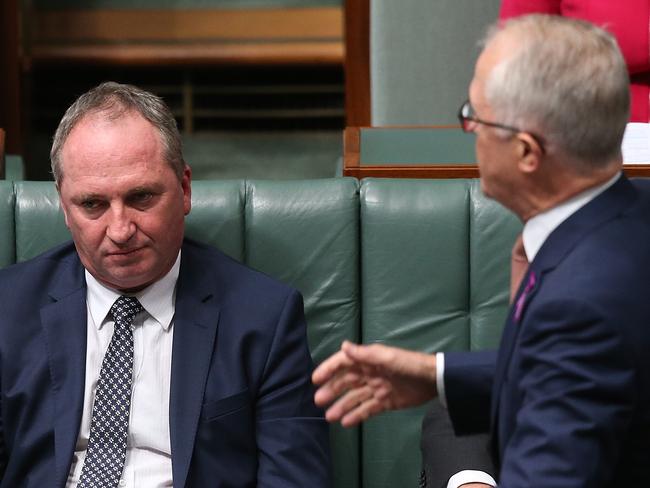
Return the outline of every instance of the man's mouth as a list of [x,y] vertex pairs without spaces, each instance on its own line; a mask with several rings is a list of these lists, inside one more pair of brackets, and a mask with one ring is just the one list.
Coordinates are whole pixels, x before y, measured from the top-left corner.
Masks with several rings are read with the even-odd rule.
[[145,248],[139,247],[137,248],[123,250],[119,250],[106,253],[108,257],[127,257],[135,254]]

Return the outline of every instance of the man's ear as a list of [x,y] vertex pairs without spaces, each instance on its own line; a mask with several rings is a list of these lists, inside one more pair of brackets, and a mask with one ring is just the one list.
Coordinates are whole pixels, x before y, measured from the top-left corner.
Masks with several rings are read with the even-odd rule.
[[183,191],[184,207],[184,214],[187,215],[191,212],[191,180],[192,174],[190,166],[185,163],[184,166],[183,175],[181,181],[181,186]]
[[538,170],[543,156],[543,149],[537,140],[527,132],[521,132],[516,135],[518,146],[519,156],[519,160],[518,164],[519,168],[522,172],[530,174]]

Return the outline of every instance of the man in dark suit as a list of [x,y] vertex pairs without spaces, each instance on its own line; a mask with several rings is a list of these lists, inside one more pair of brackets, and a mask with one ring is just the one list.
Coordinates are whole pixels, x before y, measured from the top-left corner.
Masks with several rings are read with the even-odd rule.
[[184,219],[191,206],[191,171],[182,159],[180,138],[172,115],[160,98],[132,86],[106,83],[81,96],[65,114],[55,136],[52,152],[52,167],[66,223],[74,240],[29,261],[0,271],[0,487],[282,487],[329,486],[328,430],[321,411],[314,406],[310,374],[312,369],[301,298],[297,292],[234,261],[210,247],[184,239]]
[[[492,450],[498,469],[499,488],[544,487],[600,487],[647,486],[650,473],[650,299],[650,220],[649,189],[641,183],[631,183],[621,173],[621,142],[629,110],[629,94],[625,63],[611,34],[584,22],[549,16],[532,16],[515,19],[493,29],[478,60],[467,101],[459,113],[464,130],[474,132],[483,191],[516,213],[523,220],[522,251],[530,263],[516,292],[497,352],[426,354],[378,345],[361,346],[348,343],[316,369],[312,379],[321,386],[316,395],[317,404],[328,405],[327,419],[351,426],[379,412],[422,404],[438,394],[445,403],[457,434],[490,430]],[[462,472],[449,481],[449,486],[480,487],[495,485],[488,477],[464,477]]]

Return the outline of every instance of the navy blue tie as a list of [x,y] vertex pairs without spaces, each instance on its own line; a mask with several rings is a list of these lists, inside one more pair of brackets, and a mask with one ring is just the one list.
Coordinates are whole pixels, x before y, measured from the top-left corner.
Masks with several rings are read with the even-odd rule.
[[115,329],[107,351],[103,360],[93,405],[88,447],[79,482],[78,488],[114,488],[118,486],[124,466],[126,453],[133,375],[133,338],[132,323],[134,316],[144,308],[135,297],[121,296],[115,302],[111,308],[110,312],[115,322]]

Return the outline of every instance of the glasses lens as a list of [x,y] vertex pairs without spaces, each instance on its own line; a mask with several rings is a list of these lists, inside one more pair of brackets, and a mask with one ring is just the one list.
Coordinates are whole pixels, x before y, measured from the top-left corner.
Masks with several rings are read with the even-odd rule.
[[471,119],[473,116],[473,109],[469,101],[466,101],[461,110],[462,112],[463,117],[466,118]]

